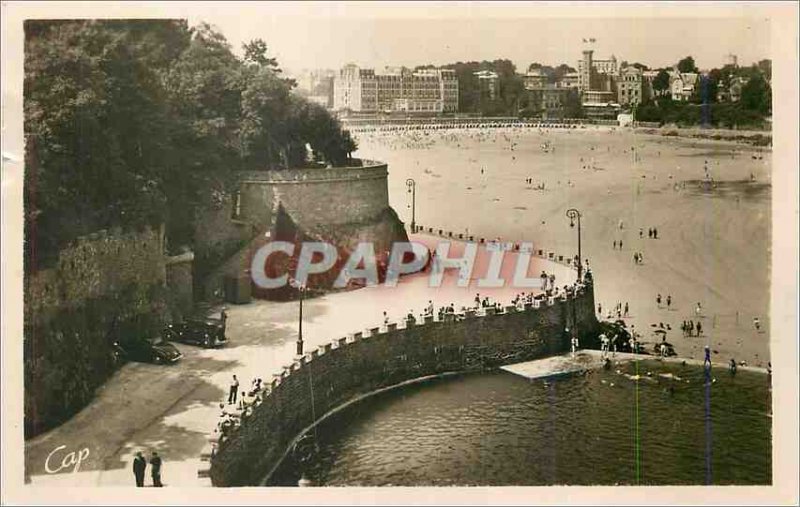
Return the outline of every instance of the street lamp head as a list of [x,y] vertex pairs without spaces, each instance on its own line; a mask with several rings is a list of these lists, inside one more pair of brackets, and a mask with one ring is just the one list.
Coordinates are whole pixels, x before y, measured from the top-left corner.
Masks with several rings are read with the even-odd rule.
[[575,223],[574,225],[574,221],[571,217],[570,222],[570,226],[571,228],[574,227]]

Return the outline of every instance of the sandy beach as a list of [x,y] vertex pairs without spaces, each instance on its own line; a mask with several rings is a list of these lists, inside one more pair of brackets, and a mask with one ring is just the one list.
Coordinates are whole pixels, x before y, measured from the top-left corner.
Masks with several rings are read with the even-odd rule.
[[[712,347],[715,362],[726,362],[731,358],[764,368],[769,360],[769,326],[771,153],[765,149],[731,142],[644,134],[636,130],[599,127],[583,129],[471,129],[361,135],[358,156],[388,161],[390,170],[390,201],[403,220],[411,222],[410,198],[404,185],[407,178],[416,179],[416,224],[505,241],[528,241],[566,254],[577,250],[576,230],[570,227],[565,211],[573,206],[582,212],[582,250],[596,276],[595,296],[604,313],[618,303],[630,303],[629,320],[647,341],[655,341],[651,326],[662,322],[672,328],[667,337],[681,357],[701,359],[704,345]],[[684,337],[680,329],[683,320],[701,321],[705,334],[701,337]],[[641,252],[644,260],[640,266],[633,263],[633,252]],[[648,228],[657,228],[659,239],[648,239]],[[760,318],[761,331],[753,326],[753,317]],[[705,183],[706,168],[715,185]],[[622,241],[622,249],[613,249],[613,241]],[[668,309],[665,302],[668,294],[673,302]],[[661,307],[655,302],[658,294],[662,295]]]

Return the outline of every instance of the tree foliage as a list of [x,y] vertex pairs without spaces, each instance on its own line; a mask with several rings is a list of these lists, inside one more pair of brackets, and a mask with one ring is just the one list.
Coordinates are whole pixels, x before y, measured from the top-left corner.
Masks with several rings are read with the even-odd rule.
[[657,96],[663,96],[669,94],[670,84],[670,78],[669,74],[665,69],[661,69],[653,80],[652,86],[654,91]]
[[104,228],[166,224],[169,246],[174,247],[191,242],[195,208],[218,199],[233,184],[235,171],[288,168],[306,164],[306,142],[312,146],[319,161],[345,164],[356,144],[327,111],[292,95],[293,82],[282,77],[277,61],[269,56],[267,45],[260,38],[244,45],[242,59],[234,54],[225,38],[206,23],[191,29],[184,20],[35,20],[26,22],[24,101],[27,147],[26,196],[27,258],[39,264],[50,261],[61,246],[78,236]]
[[695,64],[695,61],[692,56],[687,56],[679,61],[677,65],[678,71],[682,73],[697,73],[698,70]]
[[771,111],[771,90],[767,82],[761,74],[756,74],[743,85],[741,92],[741,103],[744,108],[748,110],[763,114],[769,114]]

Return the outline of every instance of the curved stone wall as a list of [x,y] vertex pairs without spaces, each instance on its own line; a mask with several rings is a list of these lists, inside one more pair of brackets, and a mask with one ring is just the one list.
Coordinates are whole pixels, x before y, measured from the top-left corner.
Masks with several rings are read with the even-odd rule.
[[274,375],[272,381],[260,395],[261,400],[247,411],[240,423],[225,436],[215,433],[204,456],[210,459],[208,467],[197,472],[202,477],[209,477],[213,486],[247,486],[269,484],[269,478],[297,438],[327,413],[365,394],[414,379],[451,372],[475,371],[562,353],[569,348],[569,338],[565,332],[566,327],[577,329],[580,336],[594,333],[598,324],[594,312],[593,288],[591,283],[577,285],[575,290],[556,298],[535,300],[523,309],[511,305],[499,311],[489,308],[479,314],[469,311],[462,318],[447,314],[444,321],[435,321],[429,316],[420,324],[409,322],[403,327],[393,324],[340,338],[304,356]]
[[[408,240],[403,225],[388,203],[388,169],[385,163],[359,159],[357,167],[313,168],[276,171],[251,171],[239,173],[238,207],[234,197],[208,221],[201,234],[197,251],[201,259],[211,258],[214,262],[206,262],[198,274],[204,296],[210,300],[223,292],[223,281],[226,277],[247,278],[252,256],[265,241],[280,240],[297,243],[302,240],[327,242],[337,246],[342,265],[357,244],[363,241],[372,242],[378,252],[390,251],[394,242]],[[284,290],[263,291],[251,283],[251,292],[255,297],[285,299]],[[308,286],[328,289],[339,272],[332,269],[329,277],[316,284],[310,282]],[[280,223],[291,224],[291,227],[277,227]]]
[[282,171],[253,171],[240,173],[241,219],[260,224],[269,223],[268,211],[272,210],[276,200],[280,202],[288,214],[299,224],[308,229],[323,226],[371,222],[389,207],[387,182],[388,171],[386,163],[363,160],[361,167],[298,169]]

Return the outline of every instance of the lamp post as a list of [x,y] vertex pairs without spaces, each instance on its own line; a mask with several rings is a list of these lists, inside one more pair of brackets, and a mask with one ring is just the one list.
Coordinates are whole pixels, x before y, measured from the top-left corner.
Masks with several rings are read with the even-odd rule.
[[296,288],[299,293],[299,327],[298,338],[296,343],[297,347],[296,350],[297,356],[302,357],[303,353],[303,306],[304,294],[306,290],[305,286],[298,283],[295,279],[291,279],[290,283],[292,287]]
[[570,227],[575,227],[575,221],[577,218],[578,246],[578,277],[579,281],[582,280],[583,267],[582,263],[581,244],[581,214],[576,208],[571,208],[566,211],[566,215],[570,220]]
[[409,192],[412,196],[412,206],[411,204],[412,212],[412,219],[411,223],[412,233],[416,233],[415,212],[415,195],[416,183],[414,179],[410,178],[406,180],[406,184]]

